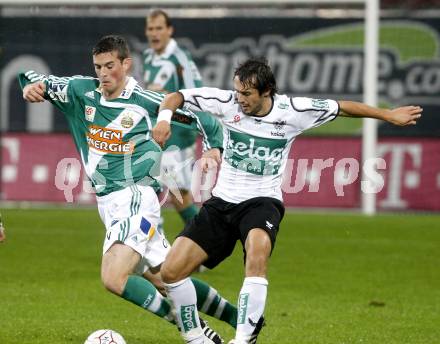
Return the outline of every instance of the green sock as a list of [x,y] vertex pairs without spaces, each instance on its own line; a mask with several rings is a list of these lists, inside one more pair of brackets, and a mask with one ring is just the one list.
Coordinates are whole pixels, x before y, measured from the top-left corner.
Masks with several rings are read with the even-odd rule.
[[135,304],[172,323],[175,324],[174,318],[172,314],[171,305],[169,301],[160,294],[152,283],[142,277],[134,275],[130,275],[128,279],[121,297]]
[[199,311],[223,321],[229,324],[235,329],[237,325],[237,308],[225,299],[213,288],[206,283],[198,279],[191,277],[191,279],[195,287],[197,296],[197,307]]
[[180,211],[179,212],[180,215],[184,222],[186,223],[194,217],[194,216],[198,214],[199,210],[199,209],[193,204],[188,207]]

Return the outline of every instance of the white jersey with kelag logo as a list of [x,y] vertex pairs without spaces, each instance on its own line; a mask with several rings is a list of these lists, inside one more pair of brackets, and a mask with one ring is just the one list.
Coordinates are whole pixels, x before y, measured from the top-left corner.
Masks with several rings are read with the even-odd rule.
[[[155,178],[160,174],[160,160],[162,151],[155,141],[151,140],[150,132],[157,119],[157,111],[163,95],[155,92],[142,90],[134,78],[128,78],[125,87],[118,98],[110,100],[104,98],[99,88],[99,79],[81,76],[65,77],[47,76],[30,71],[19,75],[19,81],[22,88],[27,84],[39,81],[45,82],[46,87],[45,98],[62,111],[65,115],[77,149],[80,155],[87,175],[90,179],[98,196],[106,195],[114,191],[121,190],[135,183],[152,186],[158,188],[158,184]],[[188,112],[180,111],[173,116],[173,122],[190,130],[199,129],[205,136],[204,145],[205,149],[222,146],[215,143],[221,135],[220,126],[214,121],[208,121]],[[206,139],[210,136],[215,140]]]
[[184,107],[196,111],[206,111],[219,116],[223,125],[223,145],[224,151],[223,160],[213,195],[219,197],[228,202],[237,203],[256,197],[271,197],[282,200],[281,184],[290,149],[295,137],[304,131],[318,126],[332,120],[337,116],[339,109],[338,103],[333,100],[316,99],[300,97],[291,98],[285,95],[276,94],[273,98],[272,108],[267,115],[261,117],[245,115],[236,101],[236,92],[204,87],[204,88],[180,90],[185,100]]

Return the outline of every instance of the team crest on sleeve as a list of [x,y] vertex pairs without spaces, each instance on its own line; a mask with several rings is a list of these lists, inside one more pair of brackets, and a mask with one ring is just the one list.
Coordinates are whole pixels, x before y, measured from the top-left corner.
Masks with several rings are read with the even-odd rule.
[[52,83],[52,86],[47,90],[49,98],[55,101],[61,102],[63,103],[67,103],[69,102],[68,93],[68,84],[64,83],[60,82],[62,83]]
[[93,122],[95,116],[96,110],[96,108],[91,106],[87,106],[86,104],[85,109],[85,117],[87,121]]

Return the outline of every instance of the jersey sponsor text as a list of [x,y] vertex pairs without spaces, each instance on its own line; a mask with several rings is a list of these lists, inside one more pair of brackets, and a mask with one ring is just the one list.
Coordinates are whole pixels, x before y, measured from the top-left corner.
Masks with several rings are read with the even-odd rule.
[[122,140],[123,134],[121,130],[111,129],[98,126],[94,125],[89,127],[89,133],[87,133],[87,142],[89,147],[104,153],[111,154],[125,154],[132,153],[134,149],[134,144],[131,142],[125,142]]

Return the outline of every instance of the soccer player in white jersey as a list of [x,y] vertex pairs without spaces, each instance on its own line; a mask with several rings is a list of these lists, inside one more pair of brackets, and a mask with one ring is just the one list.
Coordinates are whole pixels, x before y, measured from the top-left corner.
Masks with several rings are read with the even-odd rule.
[[[164,235],[156,229],[161,209],[156,195],[158,168],[160,164],[161,149],[151,138],[150,132],[163,95],[150,91],[144,91],[133,78],[128,76],[131,65],[131,59],[127,43],[122,37],[110,35],[102,38],[93,49],[93,62],[97,78],[80,76],[66,77],[47,76],[31,71],[18,75],[24,99],[30,102],[41,102],[48,100],[65,114],[72,135],[87,174],[95,188],[99,213],[106,229],[101,269],[101,276],[104,286],[113,293],[147,310],[172,323],[176,322],[170,303],[159,291],[163,291],[160,273],[160,266],[169,250],[169,245]],[[205,301],[197,306],[204,309],[207,313],[236,326],[236,308],[224,299],[212,288],[204,282],[194,279],[193,284]],[[221,337],[204,325],[205,343],[221,343]],[[186,116],[186,126],[191,130],[201,122],[196,115],[181,111],[181,116]],[[205,127],[212,135],[217,125],[213,122]]]
[[[184,88],[193,88],[202,86],[201,76],[189,52],[179,46],[173,38],[174,29],[170,18],[165,11],[157,9],[150,12],[146,19],[145,34],[148,40],[149,47],[143,53],[144,84],[147,89],[165,93],[174,92]],[[198,213],[198,209],[194,203],[191,193],[191,183],[192,169],[195,158],[195,151],[197,132],[174,125],[172,129],[172,135],[164,147],[164,152],[162,160],[162,165],[165,171],[173,176],[177,189],[170,192],[170,200],[182,219],[186,223]],[[220,150],[212,150],[207,153],[220,161]],[[177,147],[178,149],[169,150],[168,147]]]
[[217,183],[212,193],[213,197],[204,203],[198,215],[184,229],[174,243],[162,267],[162,277],[172,302],[180,313],[177,318],[183,330],[182,334],[185,340],[194,344],[203,342],[201,328],[186,329],[183,320],[191,315],[185,310],[195,308],[196,294],[188,277],[194,269],[202,263],[209,268],[213,268],[231,254],[237,240],[242,241],[245,257],[245,276],[238,300],[238,315],[236,335],[231,344],[256,343],[258,334],[264,322],[263,314],[267,295],[267,266],[284,212],[281,189],[281,181],[290,148],[296,136],[306,130],[328,122],[339,116],[376,118],[398,125],[413,125],[421,115],[422,109],[417,106],[407,106],[389,110],[371,107],[363,103],[293,97],[277,94],[276,81],[267,62],[261,59],[249,59],[236,69],[233,80],[235,90],[231,91],[209,88],[190,89],[167,95],[162,102],[157,125],[153,130],[153,137],[162,145],[169,135],[170,128],[169,119],[173,111],[182,106],[198,111],[206,111],[218,116],[223,124],[224,136],[224,155]]

